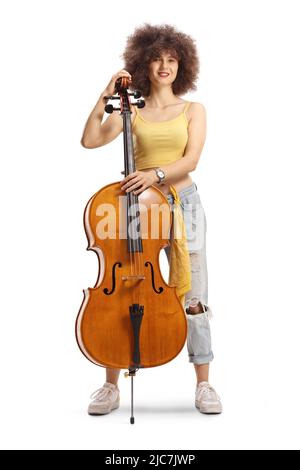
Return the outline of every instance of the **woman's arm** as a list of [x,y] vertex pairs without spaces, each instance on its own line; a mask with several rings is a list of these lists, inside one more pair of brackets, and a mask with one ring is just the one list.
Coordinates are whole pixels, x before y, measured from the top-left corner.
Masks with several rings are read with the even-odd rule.
[[123,130],[123,124],[122,117],[116,112],[111,113],[102,125],[102,122],[106,100],[104,100],[105,92],[103,92],[100,97],[90,115],[85,126],[82,138],[80,143],[86,148],[91,149],[103,146],[115,139]]
[[118,78],[122,77],[126,77],[131,81],[131,75],[124,68],[122,70],[113,75],[107,86],[101,94],[88,119],[85,126],[81,140],[81,144],[86,148],[96,148],[105,145],[117,137],[121,132],[123,128],[123,121],[121,116],[117,113],[112,113],[103,124],[101,124],[103,118],[105,106],[107,102],[104,98],[105,95],[109,96],[114,94],[115,88],[115,84]]

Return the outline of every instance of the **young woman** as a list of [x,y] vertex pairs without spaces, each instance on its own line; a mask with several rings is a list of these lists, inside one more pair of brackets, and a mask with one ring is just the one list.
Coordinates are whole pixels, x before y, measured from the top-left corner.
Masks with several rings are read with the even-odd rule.
[[[184,101],[180,96],[195,89],[199,68],[199,61],[194,40],[189,36],[178,31],[172,25],[162,25],[154,26],[146,23],[129,36],[123,56],[125,68],[114,74],[96,104],[87,121],[81,142],[85,148],[96,148],[107,144],[117,137],[123,130],[123,120],[119,113],[112,113],[102,125],[105,102],[104,95],[113,95],[117,78],[124,76],[129,78],[132,88],[140,90],[145,101],[145,107],[141,109],[132,106],[132,124],[136,172],[129,175],[122,181],[121,189],[139,194],[153,184],[165,193],[171,206],[174,202],[173,193],[170,192],[170,185],[174,187],[179,197],[185,224],[191,270],[191,290],[185,295],[185,303],[188,325],[187,345],[190,362],[194,364],[197,381],[195,395],[195,405],[203,413],[221,413],[222,407],[219,396],[208,381],[210,363],[214,357],[211,347],[210,324],[211,309],[208,305],[208,294],[205,238],[206,234],[206,218],[197,188],[189,173],[196,170],[205,141],[206,133],[206,115],[205,108],[201,103]],[[89,414],[106,414],[119,406],[119,394],[118,381],[120,370],[107,368],[105,384],[93,394],[88,410]],[[169,261],[169,246],[165,250]]]

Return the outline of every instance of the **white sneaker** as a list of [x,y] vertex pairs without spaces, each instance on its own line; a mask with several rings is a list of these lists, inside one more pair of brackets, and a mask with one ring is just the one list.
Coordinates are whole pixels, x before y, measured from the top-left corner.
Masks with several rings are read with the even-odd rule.
[[202,413],[209,414],[218,414],[222,412],[222,405],[219,397],[213,387],[207,382],[203,381],[198,384],[196,388],[195,397],[195,405]]
[[105,382],[104,385],[93,393],[90,398],[94,400],[89,404],[88,411],[89,415],[100,415],[110,413],[114,409],[119,408],[120,396],[119,390],[117,386],[109,382]]

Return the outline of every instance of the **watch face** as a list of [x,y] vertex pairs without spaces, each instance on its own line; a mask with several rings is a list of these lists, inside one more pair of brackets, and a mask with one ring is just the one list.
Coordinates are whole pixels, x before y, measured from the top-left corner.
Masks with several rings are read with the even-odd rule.
[[159,170],[158,169],[157,173],[160,178],[163,178],[164,176],[164,175],[163,171]]

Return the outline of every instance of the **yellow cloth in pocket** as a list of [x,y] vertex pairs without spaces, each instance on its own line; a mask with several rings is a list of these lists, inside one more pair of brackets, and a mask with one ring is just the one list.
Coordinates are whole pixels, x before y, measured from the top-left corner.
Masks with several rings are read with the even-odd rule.
[[170,255],[169,278],[168,282],[170,286],[176,286],[176,292],[184,308],[185,299],[185,295],[191,288],[191,270],[185,224],[180,203],[180,199],[175,187],[171,185],[170,187],[170,191],[174,199],[172,226],[170,241]]

